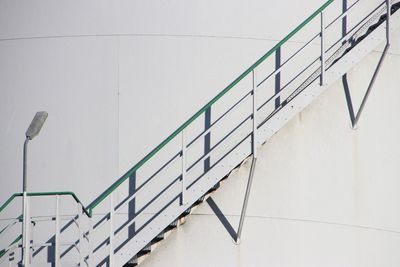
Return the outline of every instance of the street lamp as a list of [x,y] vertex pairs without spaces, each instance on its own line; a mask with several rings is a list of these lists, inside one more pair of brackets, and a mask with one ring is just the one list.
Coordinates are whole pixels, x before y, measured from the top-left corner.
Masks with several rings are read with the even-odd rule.
[[24,143],[23,152],[23,201],[22,205],[23,215],[22,231],[23,235],[23,266],[29,266],[29,249],[30,243],[28,235],[28,230],[29,224],[28,220],[27,189],[27,152],[28,142],[38,135],[46,119],[47,119],[48,113],[44,111],[40,111],[42,112],[37,112],[25,134],[26,138]]

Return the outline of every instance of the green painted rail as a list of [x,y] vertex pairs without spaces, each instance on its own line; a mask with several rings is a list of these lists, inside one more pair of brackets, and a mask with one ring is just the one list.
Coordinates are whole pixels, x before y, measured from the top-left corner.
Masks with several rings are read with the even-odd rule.
[[[82,209],[87,216],[91,217],[91,216],[88,210],[79,199],[74,192],[68,191],[62,191],[60,192],[29,192],[28,191],[27,196],[35,197],[42,196],[53,196],[60,195],[58,196],[68,195],[72,197],[76,202],[82,205]],[[15,193],[6,200],[0,207],[0,213],[17,197],[21,197],[24,195],[21,193]]]
[[[198,111],[156,147],[152,150],[136,164],[106,190],[89,205],[85,208],[83,208],[85,213],[90,217],[92,216],[93,210],[95,208],[126,180],[143,165],[157,153],[201,115],[242,80],[257,67],[274,53],[297,33],[329,6],[335,0],[329,0],[309,16],[271,49],[247,69],[224,89]],[[73,192],[44,192],[40,193],[28,193],[29,196],[62,195],[70,195],[79,203],[81,203]],[[22,196],[21,192],[11,196],[0,208],[0,213],[16,196]]]
[[174,138],[179,134],[195,120],[200,116],[216,102],[221,98],[250,73],[270,56],[275,53],[277,49],[283,45],[298,32],[311,21],[316,17],[330,5],[334,0],[329,0],[314,12],[292,31],[271,49],[246,70],[210,101],[205,105],[188,120],[184,123],[169,136],[156,147],[113,184],[97,198],[87,207],[91,215],[93,210],[97,206],[125,181],[144,164],[150,159],[159,151],[165,146]]

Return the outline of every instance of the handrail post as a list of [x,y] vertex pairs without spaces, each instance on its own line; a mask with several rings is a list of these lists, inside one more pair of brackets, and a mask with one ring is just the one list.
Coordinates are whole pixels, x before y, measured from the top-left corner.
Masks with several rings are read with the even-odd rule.
[[92,258],[93,256],[93,249],[92,244],[93,246],[93,240],[94,240],[92,236],[94,234],[93,221],[93,215],[92,210],[90,210],[90,214],[89,221],[87,238],[88,242],[88,256],[87,260],[88,266],[93,266],[94,264],[94,262]]
[[55,265],[56,267],[60,266],[60,199],[59,195],[56,195],[56,206],[55,225]]
[[23,239],[23,265],[24,267],[28,267],[30,264],[30,233],[29,229],[30,225],[30,218],[29,199],[26,191],[24,191],[23,194],[23,221],[22,223],[23,227],[23,231],[22,235]]
[[181,133],[182,141],[182,154],[181,158],[182,162],[181,164],[182,168],[182,177],[181,184],[182,182],[181,197],[181,205],[185,205],[186,203],[186,196],[185,198],[186,192],[186,171],[187,173],[186,166],[186,142],[185,129],[183,129]]
[[252,151],[253,157],[251,166],[247,185],[243,204],[237,234],[235,242],[240,245],[241,239],[241,235],[247,208],[249,197],[251,191],[251,187],[254,175],[254,171],[256,166],[257,156],[257,145],[256,140],[257,134],[257,122],[256,118],[257,118],[256,114],[257,110],[256,103],[256,83],[255,70],[252,70],[252,114],[253,118],[252,141]]
[[253,70],[252,73],[252,113],[253,119],[252,132],[253,130],[252,139],[252,152],[254,157],[257,157],[257,151],[256,146],[257,138],[256,140],[257,134],[256,135],[257,129],[257,118],[256,114],[257,110],[256,103],[256,77],[255,70]]
[[84,265],[83,258],[84,260],[83,251],[84,245],[83,247],[84,237],[83,239],[84,232],[84,228],[82,227],[83,217],[84,211],[83,213],[83,208],[82,204],[78,202],[77,205],[78,208],[77,213],[78,234],[80,236],[78,237],[79,243],[79,266],[83,266]]
[[30,220],[28,203],[27,188],[27,151],[29,140],[29,138],[26,138],[24,142],[23,151],[23,193],[22,208],[23,214],[22,231],[23,239],[22,243],[23,249],[22,248],[23,254],[23,258],[22,265],[26,267],[29,266],[30,250],[30,239],[29,230]]
[[111,193],[110,196],[110,212],[109,223],[110,227],[109,240],[109,266],[114,266],[114,215],[115,211],[114,206],[113,193]]
[[320,33],[321,43],[321,49],[320,53],[321,53],[320,57],[321,63],[321,69],[320,84],[321,86],[325,85],[325,51],[324,47],[325,39],[325,30],[324,15],[324,11],[321,11],[320,15],[321,23]]

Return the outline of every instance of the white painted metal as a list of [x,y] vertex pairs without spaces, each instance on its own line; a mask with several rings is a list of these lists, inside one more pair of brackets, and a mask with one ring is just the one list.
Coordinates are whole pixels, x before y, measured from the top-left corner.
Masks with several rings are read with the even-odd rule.
[[87,236],[88,244],[88,255],[87,260],[88,266],[90,266],[94,265],[93,252],[93,239],[94,241],[93,233],[94,235],[93,226],[93,218],[89,218],[89,227]]
[[[139,194],[135,201],[139,209],[143,208],[139,215],[124,226],[124,231],[134,224],[136,231],[134,238],[127,241],[123,247],[114,254],[114,250],[117,246],[115,236],[122,236],[123,231],[116,233],[119,225],[114,225],[117,216],[127,216],[123,212],[116,214],[114,199],[115,195],[111,194],[107,200],[110,201],[109,219],[109,236],[110,240],[108,250],[109,259],[111,266],[119,266],[125,263],[152,240],[159,232],[167,226],[210,189],[217,182],[252,153],[256,154],[257,146],[266,141],[292,117],[305,107],[324,90],[341,76],[340,71],[347,71],[380,43],[384,35],[384,25],[381,25],[352,50],[325,72],[324,45],[324,29],[323,17],[321,14],[321,65],[320,70],[312,74],[321,75],[322,85],[313,82],[299,87],[305,90],[288,104],[282,107],[277,114],[270,119],[257,130],[256,87],[255,71],[250,74],[250,83],[253,93],[251,101],[252,113],[248,109],[240,115],[247,117],[253,115],[253,120],[245,119],[242,125],[226,139],[222,139],[220,145],[205,155],[200,156],[200,166],[201,160],[210,156],[213,168],[197,181],[196,168],[186,171],[186,133],[182,133],[180,141],[177,137],[177,146],[181,148],[182,154],[180,165],[176,168],[170,168],[173,175],[178,174],[182,175],[182,182],[171,180],[171,187],[162,187],[159,183],[165,182],[159,179],[154,190],[161,189],[167,189],[149,206],[145,206],[145,202],[137,199],[153,196],[155,194]],[[91,218],[89,233],[90,244],[89,255],[90,266],[98,265],[103,259],[100,252],[96,252],[96,257],[92,257],[93,248],[99,244],[93,244],[95,232],[92,225],[97,221]],[[56,265],[59,265],[60,228],[59,197],[57,195],[56,216]],[[395,14],[392,24],[399,26],[399,14]],[[103,233],[101,227],[97,226],[95,230],[99,236]],[[224,155],[220,161],[216,161],[216,155]],[[225,120],[231,123],[237,123],[238,117],[233,120]],[[179,202],[179,196],[186,201]],[[253,134],[253,142],[249,139]],[[166,175],[159,176],[168,179]],[[190,186],[186,192],[186,185]],[[131,195],[128,199],[134,199]],[[141,228],[142,224],[146,228]],[[160,167],[156,164],[155,168]]]
[[23,192],[23,209],[24,207],[23,214],[23,225],[22,223],[23,231],[22,230],[23,237],[23,263],[24,267],[28,267],[29,266],[30,252],[30,235],[29,231],[30,227],[30,215],[29,210],[30,212],[29,204],[29,200],[26,192]]
[[85,256],[84,251],[84,244],[83,246],[84,241],[84,237],[86,229],[84,226],[83,221],[84,223],[84,216],[83,207],[81,203],[77,203],[77,218],[78,234],[79,246],[78,244],[79,252],[79,265],[80,267],[84,266],[84,260]]
[[55,262],[55,266],[57,267],[61,266],[60,261],[60,247],[61,243],[60,238],[61,233],[61,229],[60,206],[60,196],[56,194],[55,199],[56,204],[55,207],[55,245],[54,243],[55,248],[54,249],[55,253],[54,258]]
[[257,103],[256,99],[257,99],[256,95],[257,87],[257,83],[256,70],[253,70],[251,76],[252,74],[252,123],[253,121],[252,130],[252,135],[253,140],[252,141],[252,145],[253,157],[256,158],[257,156],[257,128],[258,124],[257,117]]
[[182,188],[181,199],[182,205],[185,205],[186,204],[186,200],[185,196],[186,192],[186,177],[187,173],[186,158],[186,153],[187,143],[186,139],[185,130],[183,130],[181,134],[182,141],[181,151],[182,149],[181,162],[182,160],[181,166],[182,164],[182,180],[181,178]]
[[320,49],[321,53],[320,55],[321,69],[320,84],[321,86],[325,85],[325,39],[325,28],[324,15],[324,11],[322,11],[320,15],[321,26],[320,37]]
[[251,74],[252,80],[252,142],[251,140],[252,148],[252,159],[251,168],[249,174],[248,182],[246,188],[242,209],[237,232],[236,241],[235,239],[236,244],[241,244],[241,235],[242,231],[247,208],[248,204],[249,197],[251,192],[251,188],[255,170],[257,158],[257,126],[258,126],[256,118],[257,118],[256,92],[257,84],[255,73],[254,69]]
[[110,266],[114,266],[114,228],[114,219],[115,213],[114,194],[111,194],[110,196],[110,200],[109,227],[109,260]]
[[[341,82],[335,82],[309,106],[292,119],[260,148],[258,162],[241,245],[235,247],[228,232],[212,209],[205,203],[195,210],[193,218],[179,231],[172,235],[144,261],[141,267],[156,267],[165,262],[175,267],[262,266],[268,265],[283,267],[338,266],[367,267],[400,265],[400,256],[398,252],[400,241],[398,230],[400,219],[398,212],[400,205],[398,167],[400,123],[387,123],[400,113],[398,84],[396,78],[400,61],[400,30],[392,34],[393,43],[376,83],[377,89],[373,94],[368,105],[368,113],[357,131],[351,130],[348,123],[348,113]],[[228,222],[234,227],[240,216],[241,200],[230,197],[244,193],[251,161],[247,161],[227,179],[219,190],[212,194],[212,198]],[[359,62],[348,74],[354,100],[359,100],[368,81],[364,78],[370,76],[385,42],[385,29],[382,30],[381,45]]]

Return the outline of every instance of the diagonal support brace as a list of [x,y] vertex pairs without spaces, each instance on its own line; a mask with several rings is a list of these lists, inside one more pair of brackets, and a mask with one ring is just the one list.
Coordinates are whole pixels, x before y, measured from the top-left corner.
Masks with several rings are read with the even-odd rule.
[[235,239],[236,244],[240,244],[240,239],[244,222],[248,202],[250,193],[251,192],[251,188],[254,175],[254,171],[256,166],[257,158],[253,156],[250,170],[249,177],[246,189],[245,196],[242,208],[241,215],[239,223],[239,225],[237,233],[236,240]]
[[390,46],[390,29],[391,7],[391,0],[386,0],[387,11],[386,24],[386,45],[376,68],[370,82],[366,92],[363,98],[360,106],[356,115],[355,115],[348,87],[347,78],[346,74],[343,77],[343,85],[345,90],[346,98],[347,103],[349,108],[350,117],[353,129],[356,129],[357,125],[367,101],[375,82],[387,53]]
[[387,53],[388,49],[390,45],[388,44],[386,44],[385,48],[377,66],[375,70],[371,80],[369,84],[368,88],[362,100],[361,104],[357,113],[354,119],[353,121],[352,119],[352,128],[355,129],[356,129],[357,125],[367,101],[374,84],[381,68],[383,62]]
[[252,144],[252,155],[253,153],[251,168],[250,167],[249,177],[246,189],[244,201],[243,203],[239,225],[235,242],[237,245],[240,244],[240,240],[243,226],[247,208],[249,197],[251,191],[251,187],[254,175],[257,159],[257,146],[256,148],[257,140],[257,118],[256,114],[257,110],[256,105],[256,76],[254,69],[252,72],[252,88],[253,86],[252,95],[252,113],[253,121]]

